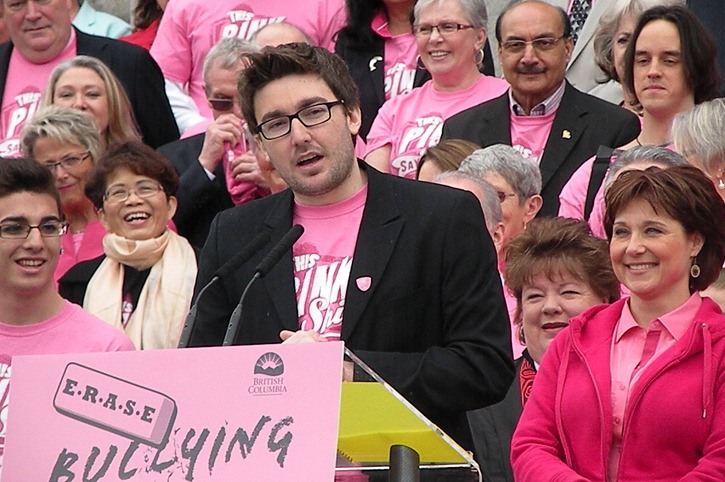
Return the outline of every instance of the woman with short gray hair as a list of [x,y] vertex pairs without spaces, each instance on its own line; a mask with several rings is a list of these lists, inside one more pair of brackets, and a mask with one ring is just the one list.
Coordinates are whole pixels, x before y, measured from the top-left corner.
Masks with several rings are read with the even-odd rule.
[[101,153],[101,141],[98,128],[92,116],[82,111],[58,105],[51,105],[40,109],[31,121],[25,125],[20,135],[21,148],[24,155],[34,159],[48,168],[53,174],[60,195],[62,212],[69,227],[69,234],[62,237],[62,251],[55,273],[56,282],[67,270],[79,261],[95,258],[103,253],[102,241],[105,231],[98,218],[95,208],[84,192],[88,175]]

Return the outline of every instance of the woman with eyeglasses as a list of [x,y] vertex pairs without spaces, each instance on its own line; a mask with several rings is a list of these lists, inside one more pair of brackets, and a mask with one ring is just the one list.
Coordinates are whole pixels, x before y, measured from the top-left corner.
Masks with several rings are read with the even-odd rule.
[[444,122],[447,118],[463,110],[502,95],[509,86],[504,80],[480,74],[479,67],[483,61],[483,49],[487,36],[487,10],[483,0],[419,0],[414,7],[413,32],[415,36],[420,61],[431,75],[431,80],[408,94],[392,98],[381,107],[368,135],[366,161],[378,170],[413,179],[416,174],[418,162],[426,148],[438,144]]
[[103,239],[103,255],[80,263],[68,271],[60,280],[59,291],[64,298],[81,305],[85,310],[124,331],[138,349],[173,348],[177,346],[184,320],[190,305],[197,271],[196,253],[187,240],[166,227],[176,211],[177,202],[174,195],[179,185],[179,178],[170,162],[154,150],[139,142],[131,142],[113,147],[98,162],[91,173],[86,188],[86,194],[98,211],[101,222],[108,232]]
[[40,109],[30,122],[26,123],[20,135],[21,149],[24,155],[35,160],[44,165],[52,172],[60,195],[63,214],[69,228],[69,235],[62,237],[62,252],[54,274],[56,282],[71,266],[80,261],[94,258],[103,253],[101,241],[105,233],[92,202],[84,195],[88,175],[101,151],[101,142],[97,126],[90,114],[75,109],[54,105]]
[[57,104],[87,112],[92,115],[100,132],[101,148],[105,149],[108,145],[141,140],[141,136],[127,95],[119,80],[103,62],[93,57],[85,56],[77,56],[58,65],[52,72],[43,95],[41,106],[45,106]]
[[[406,94],[430,80],[430,75],[418,61],[418,54],[415,36],[412,32],[412,14],[415,0],[346,0],[347,23],[338,33],[334,51],[345,61],[359,90],[362,116],[362,124],[358,135],[364,141],[379,110],[383,103],[398,95]],[[484,60],[483,71],[490,74],[494,73],[492,57],[488,55]],[[484,48],[490,55],[490,49],[487,44]]]

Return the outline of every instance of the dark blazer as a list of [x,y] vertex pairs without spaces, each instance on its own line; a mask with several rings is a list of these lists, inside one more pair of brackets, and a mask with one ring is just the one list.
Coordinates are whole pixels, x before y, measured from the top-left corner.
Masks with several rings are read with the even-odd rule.
[[234,206],[226,185],[225,174],[221,162],[214,171],[215,179],[211,180],[204,169],[198,161],[198,157],[202,149],[205,133],[197,135],[161,146],[158,151],[170,160],[180,177],[180,185],[176,195],[178,203],[177,210],[173,219],[179,234],[187,238],[192,245],[198,248],[202,248],[209,232],[209,228],[214,217],[219,212]]
[[[145,143],[155,148],[179,138],[179,132],[165,92],[164,78],[159,67],[147,51],[142,48],[118,40],[86,34],[76,29],[77,47],[77,54],[94,57],[104,62],[120,81],[130,101],[136,121],[139,127]],[[4,92],[13,44],[9,42],[0,45],[0,105]]]
[[[620,147],[636,138],[640,131],[639,119],[629,111],[577,90],[567,82],[561,103],[554,118],[552,128],[539,164],[542,176],[542,190],[543,206],[539,213],[540,216],[556,216],[559,209],[559,194],[565,184],[580,165],[596,154],[599,145]],[[510,105],[508,92],[499,97],[463,111],[445,121],[441,139],[464,139],[485,147],[499,143],[511,145]]]
[[[468,412],[468,418],[475,448],[475,457],[480,466],[484,482],[514,482],[510,460],[510,451],[512,436],[523,410],[521,402],[521,394],[518,375],[514,379],[504,399],[500,402],[490,406]],[[524,357],[520,357],[514,363],[516,375],[518,373]],[[529,356],[526,351],[524,356]]]
[[[501,401],[513,378],[509,325],[493,245],[483,223],[480,206],[470,193],[426,183],[420,183],[381,173],[360,163],[368,175],[368,192],[347,287],[341,337],[349,347],[403,395],[464,446],[471,445],[465,411]],[[261,259],[292,225],[293,193],[288,190],[223,212],[215,218],[200,261],[197,291],[210,280],[214,272],[261,231],[270,233],[272,242],[227,279],[221,279],[201,300],[198,319],[190,344],[197,346],[221,345],[231,312]],[[292,254],[288,252],[269,274],[250,288],[244,308],[237,344],[278,343],[280,330],[298,330]],[[372,284],[366,291],[359,289],[355,279],[370,276]]]
[[[367,43],[364,47],[352,46],[349,38],[342,30],[336,39],[335,52],[344,59],[358,88],[361,106],[362,122],[359,134],[365,140],[379,109],[385,101],[384,76],[384,38],[375,34],[373,42]],[[494,75],[494,67],[489,45],[487,41],[484,48],[484,64],[481,71],[487,75]],[[426,69],[417,68],[414,79],[414,87],[419,87],[432,78]]]
[[105,254],[92,259],[79,262],[69,269],[58,281],[58,293],[65,299],[82,307],[88,283],[106,257]]

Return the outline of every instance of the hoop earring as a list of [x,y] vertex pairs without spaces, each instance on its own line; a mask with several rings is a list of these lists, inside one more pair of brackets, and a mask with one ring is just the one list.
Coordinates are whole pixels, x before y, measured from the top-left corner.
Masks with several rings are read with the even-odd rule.
[[[485,59],[485,55],[483,47],[477,51],[474,57],[474,59],[478,67],[479,66],[480,67],[483,63]],[[480,54],[480,61],[478,58]]]
[[696,257],[695,259],[692,265],[691,264],[690,273],[691,277],[696,279],[700,276],[701,272],[701,270],[697,262]]
[[420,55],[419,54],[416,58],[416,67],[420,70],[426,70],[427,72],[427,69],[422,60]]

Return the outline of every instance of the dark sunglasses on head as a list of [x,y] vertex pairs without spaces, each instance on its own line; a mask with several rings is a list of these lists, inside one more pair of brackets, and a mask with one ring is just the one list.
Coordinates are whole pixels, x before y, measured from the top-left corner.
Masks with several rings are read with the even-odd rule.
[[234,103],[233,99],[213,98],[208,98],[209,102],[214,110],[221,111],[228,111],[232,109]]

